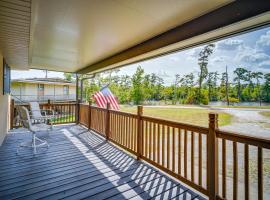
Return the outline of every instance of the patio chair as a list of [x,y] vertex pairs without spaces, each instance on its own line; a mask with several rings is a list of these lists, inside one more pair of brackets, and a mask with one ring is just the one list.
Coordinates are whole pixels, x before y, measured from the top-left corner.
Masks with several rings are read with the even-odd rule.
[[50,130],[50,126],[45,123],[36,124],[32,124],[29,113],[26,107],[22,106],[17,106],[18,113],[20,118],[20,121],[23,127],[29,130],[32,134],[32,138],[31,142],[23,142],[18,145],[17,150],[17,155],[19,152],[20,147],[28,147],[33,149],[33,154],[35,155],[37,152],[37,148],[41,147],[45,147],[49,148],[49,145],[47,141],[41,139],[36,136],[36,133],[40,131],[48,131]]
[[53,119],[55,118],[53,110],[47,110],[43,109],[41,110],[38,102],[29,102],[30,109],[31,115],[30,113],[30,118],[36,122],[36,121],[40,123],[44,123],[49,122],[51,126],[51,129],[53,129]]

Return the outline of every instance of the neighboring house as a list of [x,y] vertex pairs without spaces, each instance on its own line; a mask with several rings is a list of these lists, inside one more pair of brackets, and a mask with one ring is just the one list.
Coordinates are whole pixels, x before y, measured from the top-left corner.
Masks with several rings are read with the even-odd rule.
[[11,82],[11,93],[13,97],[13,99],[17,102],[42,101],[46,101],[49,99],[53,101],[71,101],[76,99],[76,84],[73,82],[58,78],[30,78],[26,79],[13,79]]

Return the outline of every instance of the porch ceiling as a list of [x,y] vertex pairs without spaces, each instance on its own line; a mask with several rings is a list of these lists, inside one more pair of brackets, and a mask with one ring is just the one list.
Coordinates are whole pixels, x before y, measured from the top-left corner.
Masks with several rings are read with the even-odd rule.
[[[34,0],[23,5],[20,0],[0,0],[0,10],[13,14],[7,18],[0,13],[0,26],[5,28],[0,30],[0,49],[10,66],[16,69],[36,68],[60,71],[85,73],[103,70],[109,68],[115,67],[162,54],[182,47],[186,40],[192,38],[186,46],[201,42],[206,40],[202,34],[206,33],[263,13],[269,10],[270,4],[265,1],[243,3],[238,3],[231,0],[180,0],[150,0],[146,1],[142,0],[112,0],[104,1],[94,0],[90,1],[84,0]],[[237,28],[223,29],[214,36],[208,35],[207,39],[214,38],[238,31],[270,20],[268,14],[262,21],[256,20],[243,26],[238,24]],[[197,25],[202,16],[208,16],[200,26],[194,26],[193,20]],[[218,11],[218,15],[209,15],[212,11]],[[225,19],[214,19],[218,16]],[[30,16],[30,2],[31,4],[31,19]],[[12,26],[12,34],[9,31]],[[13,29],[16,22],[15,31]],[[199,39],[194,37],[199,35]]]

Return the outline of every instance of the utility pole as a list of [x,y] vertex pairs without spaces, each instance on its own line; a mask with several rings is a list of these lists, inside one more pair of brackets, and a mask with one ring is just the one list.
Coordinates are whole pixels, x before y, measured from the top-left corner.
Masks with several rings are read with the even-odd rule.
[[228,91],[228,78],[227,65],[226,67],[226,96],[227,106],[229,106],[229,102]]

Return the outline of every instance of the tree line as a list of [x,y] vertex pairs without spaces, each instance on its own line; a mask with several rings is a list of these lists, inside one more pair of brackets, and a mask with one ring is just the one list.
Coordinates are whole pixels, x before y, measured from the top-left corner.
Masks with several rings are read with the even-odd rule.
[[208,72],[208,62],[209,58],[213,52],[214,48],[214,44],[209,44],[203,48],[199,54],[198,62],[199,70],[199,74],[191,73],[181,75],[176,73],[172,84],[164,84],[164,79],[156,74],[155,73],[147,74],[141,66],[138,66],[135,73],[131,76],[125,75],[118,75],[117,70],[107,72],[107,75],[101,74],[97,75],[94,79],[86,81],[84,84],[84,96],[88,101],[93,94],[107,84],[120,103],[125,104],[133,102],[135,104],[141,104],[147,101],[165,101],[165,103],[179,104],[203,104],[207,105],[210,101],[222,101],[227,102],[228,105],[240,102],[270,102],[270,73],[263,74],[262,72],[249,70],[244,67],[237,67],[233,72],[233,77],[229,77],[227,66],[224,72],[220,73],[216,71]]

